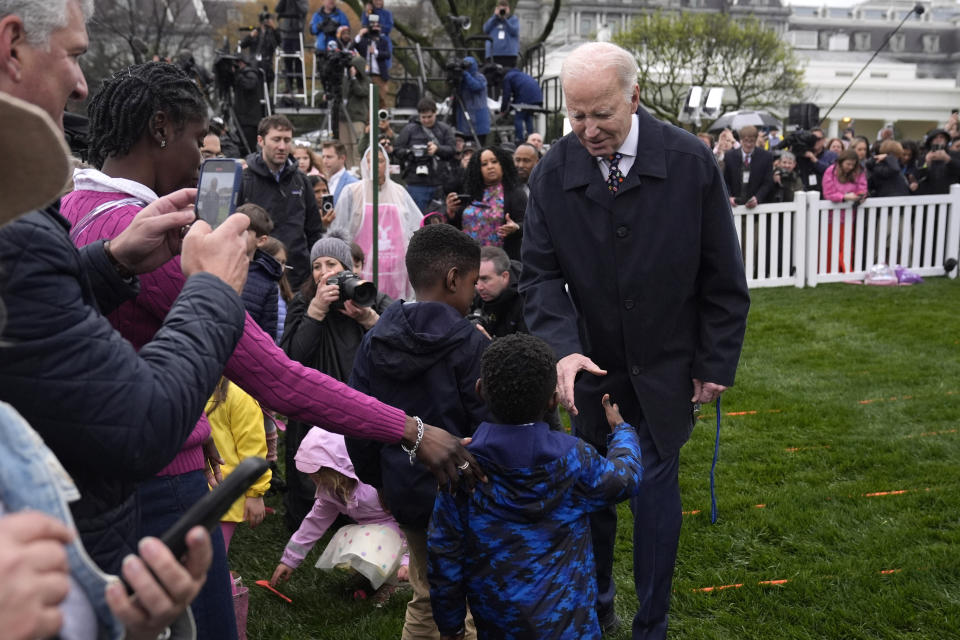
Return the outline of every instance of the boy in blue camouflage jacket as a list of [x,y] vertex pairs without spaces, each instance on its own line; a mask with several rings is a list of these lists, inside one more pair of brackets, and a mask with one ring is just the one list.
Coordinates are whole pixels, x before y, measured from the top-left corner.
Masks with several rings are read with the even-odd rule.
[[572,436],[550,430],[546,423],[535,421],[557,405],[555,359],[547,343],[524,333],[496,339],[483,355],[477,390],[499,423],[484,422],[478,427],[468,448],[480,463],[490,480],[472,493],[438,494],[428,535],[430,593],[435,620],[443,639],[462,639],[467,600],[476,624],[478,638],[599,638],[601,633],[594,606],[597,592],[588,516],[593,510],[631,498],[639,492],[642,477],[641,454],[636,431],[622,420],[617,406],[604,394],[603,405],[612,432],[606,460],[591,446]]

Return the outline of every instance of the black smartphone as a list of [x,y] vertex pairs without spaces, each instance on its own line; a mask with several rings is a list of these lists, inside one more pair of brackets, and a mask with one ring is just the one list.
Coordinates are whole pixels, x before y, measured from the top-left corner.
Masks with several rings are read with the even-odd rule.
[[457,198],[461,207],[464,207],[470,204],[473,200],[473,195],[466,193],[458,193]]
[[207,222],[214,229],[234,212],[242,183],[242,165],[235,160],[227,158],[211,158],[204,161],[201,166],[196,209],[198,218]]
[[202,525],[209,531],[219,524],[221,518],[235,501],[244,495],[246,491],[269,467],[265,459],[256,457],[243,459],[223,481],[189,509],[159,538],[171,551],[176,558],[181,558],[186,551],[185,536],[189,530],[198,525]]
[[334,196],[331,194],[326,194],[321,197],[320,207],[322,214],[326,214],[334,210]]

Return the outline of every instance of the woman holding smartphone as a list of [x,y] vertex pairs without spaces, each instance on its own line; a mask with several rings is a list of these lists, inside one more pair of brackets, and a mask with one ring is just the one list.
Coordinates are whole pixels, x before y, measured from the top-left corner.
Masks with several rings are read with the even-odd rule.
[[[181,187],[196,187],[201,157],[199,148],[207,128],[206,106],[198,88],[182,70],[172,64],[152,62],[127,68],[105,81],[90,103],[90,162],[99,169],[78,170],[74,176],[75,191],[63,198],[60,211],[72,224],[86,218],[83,230],[72,237],[78,246],[114,237],[129,225],[137,213],[148,203]],[[311,424],[323,423],[329,431],[391,443],[402,442],[436,474],[441,485],[464,478],[469,485],[483,476],[477,463],[452,435],[360,393],[324,375],[290,360],[266,333],[248,319],[240,341],[223,374],[253,396],[263,407]],[[196,427],[168,467],[152,478],[137,477],[141,535],[160,535],[208,490],[203,443],[209,439],[210,425],[202,415]],[[140,295],[116,307],[108,319],[138,350],[157,332],[184,283],[178,256],[153,272],[139,276]],[[215,556],[205,586],[193,606],[200,637],[236,638],[231,591],[221,534],[214,531]],[[455,472],[462,464],[469,463],[461,476]],[[178,235],[169,240],[178,246]]]
[[472,156],[467,166],[464,190],[473,200],[466,202],[455,193],[448,194],[446,201],[448,216],[453,219],[453,224],[475,239],[483,246],[501,246],[511,259],[519,260],[523,218],[528,198],[519,186],[516,169],[510,154],[497,147],[484,147],[480,152]]

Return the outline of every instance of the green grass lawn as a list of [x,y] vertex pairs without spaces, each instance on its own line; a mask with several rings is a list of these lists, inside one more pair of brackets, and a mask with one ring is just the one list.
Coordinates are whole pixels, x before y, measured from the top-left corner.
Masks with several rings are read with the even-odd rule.
[[[713,450],[715,412],[705,407],[700,424],[681,454],[681,482],[685,513],[671,607],[671,637],[689,639],[844,638],[935,639],[960,638],[960,285],[953,281],[936,277],[921,285],[901,288],[825,285],[812,289],[756,289],[736,387],[723,396],[720,460],[716,475],[720,520],[710,525],[709,469]],[[406,596],[398,592],[382,608],[351,596],[362,583],[352,576],[325,574],[311,568],[323,546],[318,545],[284,590],[294,601],[291,606],[258,587],[252,587],[248,631],[251,640],[281,638],[399,638]],[[272,517],[258,530],[239,529],[231,548],[231,565],[249,582],[271,576],[287,538],[279,517]],[[630,510],[620,505],[617,610],[626,623],[633,614]],[[613,637],[630,638],[626,627]]]

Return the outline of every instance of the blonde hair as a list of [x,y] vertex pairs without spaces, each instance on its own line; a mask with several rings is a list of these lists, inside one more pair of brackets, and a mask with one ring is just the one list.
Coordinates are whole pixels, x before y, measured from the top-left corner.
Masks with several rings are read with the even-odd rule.
[[343,503],[346,504],[356,489],[358,484],[357,480],[346,476],[332,468],[326,467],[322,467],[317,471],[309,475],[316,481],[318,489],[322,489]]

